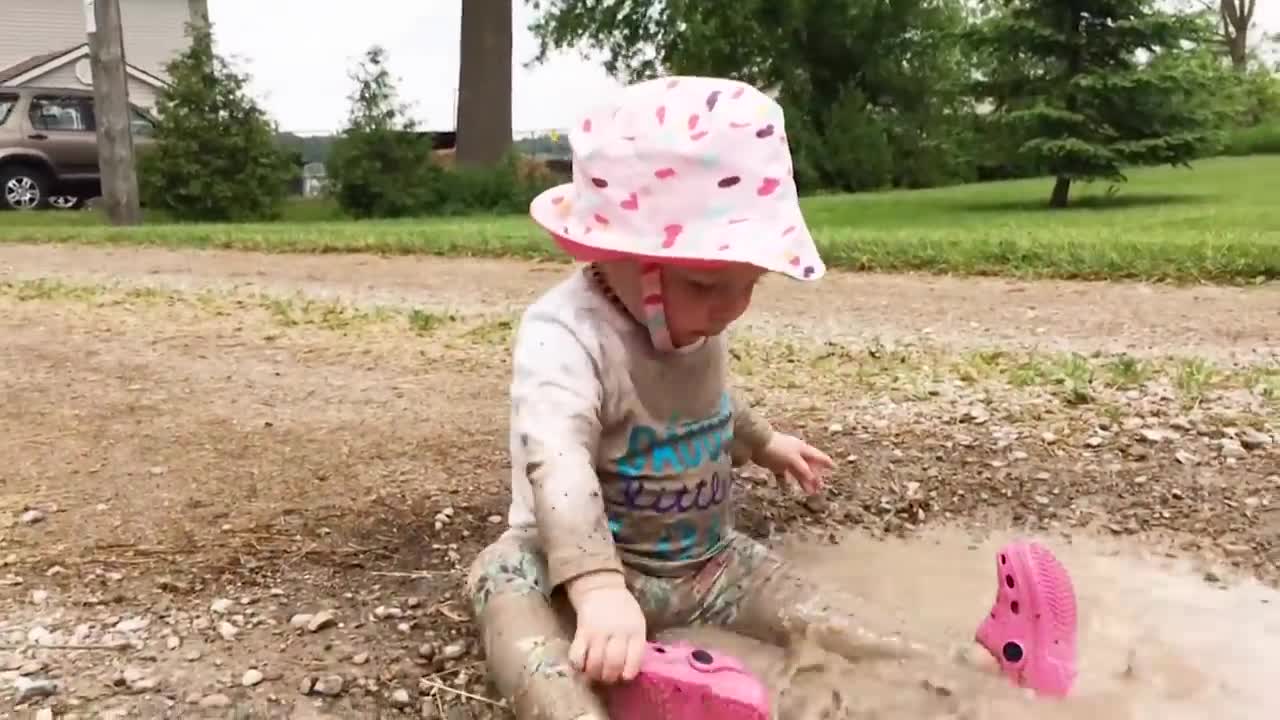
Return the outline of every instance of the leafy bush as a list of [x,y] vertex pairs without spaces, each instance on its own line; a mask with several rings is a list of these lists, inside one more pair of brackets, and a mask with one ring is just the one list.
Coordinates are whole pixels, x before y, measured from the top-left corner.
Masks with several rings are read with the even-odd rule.
[[143,203],[181,221],[237,221],[278,218],[290,183],[299,171],[289,155],[276,146],[274,124],[246,92],[247,77],[233,72],[223,58],[213,51],[209,27],[191,24],[187,32],[191,41],[188,49],[166,66],[172,83],[159,93],[154,147],[139,156],[139,180]]
[[449,215],[476,213],[525,213],[534,196],[557,180],[543,167],[512,152],[494,168],[476,169],[453,168],[452,152],[433,153],[431,135],[420,131],[399,102],[383,49],[376,46],[368,51],[353,77],[356,83],[348,125],[333,144],[327,170],[333,195],[345,213],[356,218]]
[[1227,133],[1222,152],[1226,155],[1235,156],[1242,156],[1268,154],[1280,154],[1280,118],[1270,124],[1233,130]]
[[432,204],[432,195],[439,184],[442,170],[431,161],[432,142],[429,135],[417,131],[404,106],[398,103],[394,84],[385,64],[385,50],[375,45],[369,50],[351,78],[357,83],[347,126],[332,145],[327,170],[331,190],[340,207],[352,217],[400,217],[418,214]]

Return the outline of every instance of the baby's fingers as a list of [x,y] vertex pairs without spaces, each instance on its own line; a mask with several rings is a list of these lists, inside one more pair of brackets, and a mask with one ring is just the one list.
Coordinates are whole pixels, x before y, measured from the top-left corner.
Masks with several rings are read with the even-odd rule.
[[643,634],[635,634],[628,641],[627,654],[621,677],[622,681],[629,681],[633,679],[637,676],[647,648],[647,643]]

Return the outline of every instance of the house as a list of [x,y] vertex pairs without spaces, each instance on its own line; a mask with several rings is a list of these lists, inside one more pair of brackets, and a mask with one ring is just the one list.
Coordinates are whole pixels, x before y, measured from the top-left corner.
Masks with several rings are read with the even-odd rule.
[[[91,88],[92,81],[87,40],[86,8],[91,8],[90,0],[0,0],[0,85]],[[186,26],[191,19],[191,7],[201,5],[190,0],[120,0],[130,99],[137,106],[154,109],[157,91],[166,84],[165,67],[172,58],[187,47]]]

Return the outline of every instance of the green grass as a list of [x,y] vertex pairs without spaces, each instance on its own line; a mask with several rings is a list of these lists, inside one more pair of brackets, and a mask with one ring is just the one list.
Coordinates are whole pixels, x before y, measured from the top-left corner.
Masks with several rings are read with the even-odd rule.
[[[1131,172],[1129,183],[1114,193],[1106,186],[1077,184],[1072,193],[1074,207],[1061,212],[1045,209],[1051,182],[1045,179],[971,185],[922,191],[815,197],[804,200],[807,216],[827,262],[834,268],[867,271],[904,271],[1037,277],[1243,283],[1280,278],[1280,210],[1275,197],[1280,183],[1280,155],[1201,160],[1191,169],[1144,169]],[[355,252],[564,259],[550,241],[524,216],[371,221],[331,219],[338,214],[324,205],[305,202],[291,206],[287,220],[278,223],[176,225],[154,220],[139,228],[107,228],[94,213],[11,213],[0,215],[0,242],[122,244],[286,252]]]

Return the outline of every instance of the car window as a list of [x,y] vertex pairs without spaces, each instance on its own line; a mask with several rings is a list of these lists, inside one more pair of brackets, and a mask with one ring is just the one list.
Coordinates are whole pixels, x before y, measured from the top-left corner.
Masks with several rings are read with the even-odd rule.
[[34,129],[49,131],[80,131],[91,132],[96,130],[92,99],[87,97],[71,96],[67,97],[47,96],[37,96],[32,100],[29,116]]
[[152,137],[155,133],[155,122],[144,113],[136,107],[130,107],[130,121],[131,133],[136,137]]
[[18,101],[17,95],[0,95],[0,125],[3,125],[8,119]]

